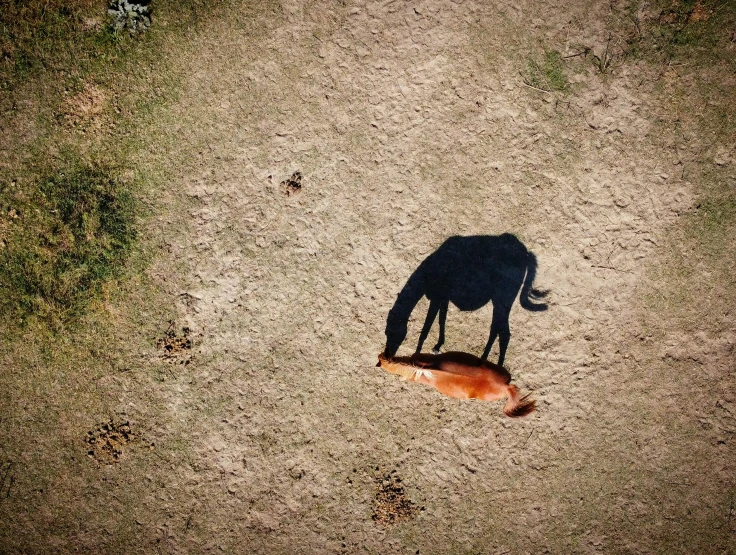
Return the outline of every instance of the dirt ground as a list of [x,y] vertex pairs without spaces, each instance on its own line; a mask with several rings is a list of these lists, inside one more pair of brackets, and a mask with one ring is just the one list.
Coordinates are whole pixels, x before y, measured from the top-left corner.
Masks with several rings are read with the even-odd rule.
[[[148,271],[174,321],[141,322],[147,343],[115,336],[104,348],[117,362],[86,386],[37,360],[30,373],[39,382],[36,400],[13,400],[4,427],[6,461],[0,469],[0,511],[6,552],[209,553],[736,553],[736,392],[733,318],[723,313],[699,331],[684,329],[673,311],[656,303],[657,291],[670,288],[652,277],[668,254],[670,233],[695,206],[690,170],[701,162],[734,173],[735,145],[713,146],[664,102],[672,75],[626,57],[604,74],[580,51],[583,44],[601,57],[615,25],[608,2],[471,2],[434,0],[425,2],[281,2],[212,25],[194,37],[181,64],[187,74],[180,95],[144,130],[136,171],[159,171],[171,178],[144,233],[162,247]],[[496,235],[512,233],[538,258],[535,286],[549,291],[547,311],[529,312],[514,304],[506,365],[521,390],[533,391],[539,410],[522,419],[506,418],[498,404],[455,400],[375,368],[388,313],[413,270],[451,235]],[[491,304],[465,313],[450,305],[445,349],[481,354],[488,339]],[[569,92],[542,92],[523,82],[529,59],[540,59],[549,48],[565,57]],[[400,355],[413,352],[428,306],[423,298],[413,311]],[[116,310],[145,315],[149,300],[132,295]],[[51,428],[59,441],[40,445],[26,440]],[[122,439],[98,458],[98,443],[115,432]],[[89,399],[89,408],[68,409],[63,398]],[[424,349],[429,350],[438,336],[435,324]]]

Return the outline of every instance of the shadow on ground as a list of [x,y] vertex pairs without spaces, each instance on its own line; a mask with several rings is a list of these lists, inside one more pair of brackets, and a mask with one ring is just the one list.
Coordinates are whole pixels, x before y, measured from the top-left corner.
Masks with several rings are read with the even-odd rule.
[[475,311],[492,302],[493,314],[488,341],[482,355],[483,360],[487,358],[497,337],[500,343],[499,366],[503,364],[510,337],[509,317],[511,308],[517,295],[521,289],[519,301],[522,307],[531,311],[542,311],[547,309],[547,305],[538,301],[546,296],[548,292],[533,288],[537,265],[536,258],[515,235],[506,233],[498,236],[454,236],[449,238],[433,253],[426,258],[412,274],[401,291],[388,315],[385,332],[387,339],[385,353],[392,357],[406,338],[408,319],[419,301],[425,295],[431,303],[415,351],[420,352],[434,322],[439,313],[439,339],[433,349],[436,353],[444,345],[447,310],[451,301],[460,311]]

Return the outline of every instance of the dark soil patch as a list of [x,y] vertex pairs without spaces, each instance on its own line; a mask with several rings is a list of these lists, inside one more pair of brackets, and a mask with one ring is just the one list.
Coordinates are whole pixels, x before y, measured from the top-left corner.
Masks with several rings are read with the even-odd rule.
[[177,334],[174,321],[170,321],[165,336],[157,341],[157,348],[164,350],[160,357],[168,362],[175,364],[189,364],[192,357],[191,350],[192,346],[192,342],[189,336],[191,330],[187,327],[182,327],[181,335]]
[[287,196],[300,192],[302,188],[302,176],[301,172],[297,171],[292,174],[290,178],[281,182],[281,186],[285,188],[285,192]]
[[111,417],[109,422],[101,425],[94,431],[89,431],[84,441],[89,445],[88,456],[96,461],[100,465],[104,464],[109,465],[118,462],[124,447],[137,439],[136,435],[132,433],[129,422],[115,423]]
[[392,525],[409,519],[415,515],[417,511],[416,505],[407,498],[400,478],[393,472],[385,475],[379,480],[379,484],[374,499],[373,511],[372,518],[377,525],[384,526]]

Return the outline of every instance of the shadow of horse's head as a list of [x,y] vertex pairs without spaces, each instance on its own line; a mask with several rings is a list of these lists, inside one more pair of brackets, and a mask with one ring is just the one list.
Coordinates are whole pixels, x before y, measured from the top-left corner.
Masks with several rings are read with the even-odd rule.
[[407,335],[407,321],[398,321],[390,322],[391,318],[389,315],[386,328],[386,344],[384,352],[385,356],[390,358],[394,356],[405,339]]

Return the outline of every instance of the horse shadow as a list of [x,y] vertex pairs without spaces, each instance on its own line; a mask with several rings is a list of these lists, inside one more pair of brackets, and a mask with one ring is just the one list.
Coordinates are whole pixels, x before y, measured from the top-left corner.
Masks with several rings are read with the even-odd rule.
[[499,338],[500,351],[498,364],[503,365],[510,338],[509,316],[512,305],[520,291],[519,301],[522,307],[531,311],[545,311],[548,305],[538,301],[544,298],[548,292],[533,288],[537,265],[536,257],[513,234],[503,234],[498,236],[454,236],[449,238],[420,264],[410,277],[399,294],[387,317],[385,332],[387,338],[385,352],[387,357],[393,357],[406,337],[408,320],[414,309],[424,295],[428,298],[430,304],[415,352],[420,352],[434,322],[439,313],[439,339],[433,350],[437,353],[445,341],[445,322],[450,301],[461,311],[475,311],[492,302],[493,312],[489,338],[481,358],[487,359],[495,340]]

